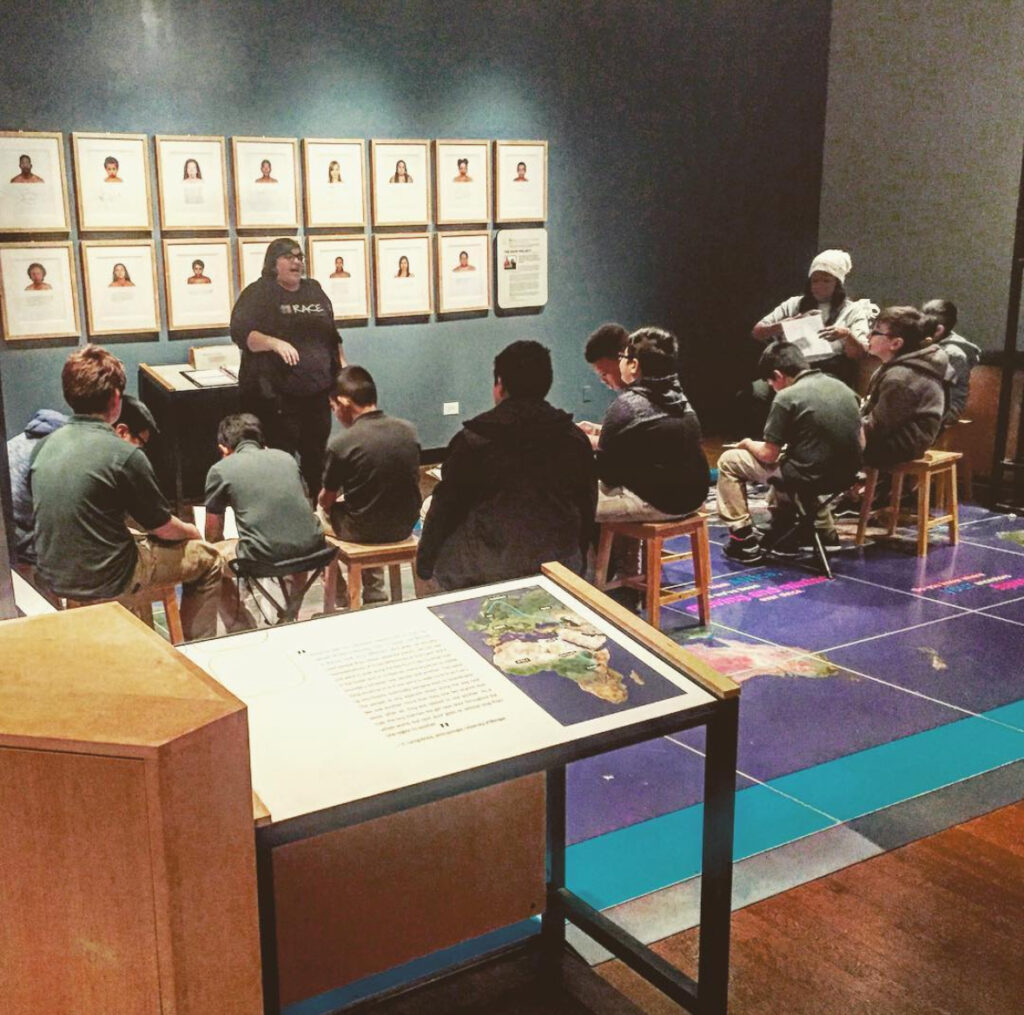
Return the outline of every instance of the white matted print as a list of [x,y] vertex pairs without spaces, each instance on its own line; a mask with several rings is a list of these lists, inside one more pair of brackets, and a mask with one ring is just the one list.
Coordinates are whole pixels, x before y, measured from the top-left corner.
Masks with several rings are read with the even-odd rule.
[[497,306],[504,309],[546,306],[548,298],[548,253],[547,230],[542,228],[501,230],[496,233],[497,295]]
[[343,139],[318,139],[306,138],[303,142],[305,177],[306,224],[310,227],[361,227],[365,225],[365,144],[363,140]]
[[154,246],[150,240],[140,241],[81,241],[81,248],[85,273],[86,301],[90,335],[159,331],[159,323]]
[[127,230],[152,231],[152,222],[148,138],[143,134],[119,134],[74,132],[72,138],[79,226],[82,231]]
[[496,141],[495,146],[495,222],[516,222],[545,221],[547,217],[547,141]]
[[69,232],[69,223],[62,134],[58,133],[0,131],[0,232]]
[[204,229],[226,230],[228,226],[225,147],[224,139],[219,137],[157,135],[155,139],[157,162],[157,176],[161,226],[163,230]]
[[267,249],[270,243],[278,237],[274,236],[264,236],[262,237],[238,237],[237,242],[237,249],[240,290],[245,288],[260,278]]
[[308,238],[309,258],[307,274],[319,282],[331,301],[335,320],[367,319],[370,314],[368,248],[365,236],[319,236]]
[[71,243],[50,243],[0,244],[0,292],[4,338],[8,340],[68,337],[80,335],[76,280]]
[[232,141],[237,225],[238,229],[265,228],[296,228],[299,223],[298,139],[234,137]]
[[483,140],[437,140],[435,144],[436,224],[483,223],[489,221],[490,199],[490,142]]
[[229,241],[225,239],[211,239],[205,240],[182,239],[164,241],[164,268],[167,297],[168,330],[225,327],[229,325],[234,296],[233,275]]
[[431,314],[433,285],[430,238],[427,233],[375,237],[375,270],[377,298],[376,317],[417,316]]
[[455,312],[488,310],[490,306],[490,256],[491,248],[489,231],[484,230],[470,232],[436,233],[437,248],[438,313],[442,314]]
[[372,140],[371,145],[371,165],[373,208],[373,224],[378,226],[426,225],[430,217],[430,175],[429,142],[424,140],[396,140],[380,141]]

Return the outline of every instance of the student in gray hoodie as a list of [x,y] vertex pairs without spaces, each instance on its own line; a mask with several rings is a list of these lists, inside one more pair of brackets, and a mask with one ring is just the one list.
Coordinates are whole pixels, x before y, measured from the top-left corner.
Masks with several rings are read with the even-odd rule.
[[933,319],[936,325],[933,341],[946,353],[953,371],[949,402],[942,426],[950,426],[963,416],[968,399],[970,375],[973,368],[980,361],[981,349],[954,330],[958,320],[958,309],[952,301],[936,298],[924,304],[922,310],[925,315]]

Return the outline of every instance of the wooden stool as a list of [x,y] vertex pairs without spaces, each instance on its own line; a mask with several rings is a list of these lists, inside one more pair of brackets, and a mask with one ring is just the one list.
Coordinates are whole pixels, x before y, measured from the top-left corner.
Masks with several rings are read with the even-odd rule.
[[160,586],[155,586],[138,594],[134,597],[122,599],[110,599],[78,600],[67,598],[65,602],[65,609],[73,609],[105,602],[118,601],[137,615],[153,629],[154,625],[152,609],[152,602],[161,601],[164,607],[170,641],[174,646],[184,643],[184,637],[175,584]]
[[380,544],[364,544],[345,541],[331,535],[326,535],[327,542],[338,549],[337,562],[327,568],[324,592],[324,612],[334,612],[339,564],[345,564],[348,571],[348,606],[350,610],[359,610],[362,605],[362,571],[367,568],[387,566],[388,570],[391,602],[402,601],[401,564],[406,563],[411,564],[415,587],[419,589],[415,566],[418,542],[414,535],[400,542]]
[[[926,556],[928,549],[928,533],[935,526],[949,522],[951,546],[958,543],[958,508],[956,479],[957,463],[963,456],[958,452],[929,450],[920,458],[897,464],[887,469],[868,468],[855,545],[863,545],[868,523],[873,514],[887,513],[887,535],[892,537],[901,519],[900,504],[904,477],[909,475],[918,479],[916,516],[917,524],[917,556]],[[880,470],[891,474],[892,487],[889,506],[872,513],[871,507]],[[936,503],[949,504],[948,512],[931,517],[933,479],[937,494]]]
[[[595,582],[598,588],[604,590],[625,586],[644,589],[648,623],[655,627],[659,625],[661,606],[681,600],[698,597],[700,624],[705,625],[709,622],[710,608],[709,588],[711,579],[710,550],[706,515],[699,512],[681,519],[661,522],[606,522],[602,524],[595,567]],[[607,578],[613,535],[619,535],[641,540],[645,545],[643,574],[609,582]],[[691,558],[694,563],[694,587],[683,591],[662,589],[661,569],[664,564]],[[664,542],[675,537],[689,535],[691,550],[684,552],[665,552],[663,547]]]

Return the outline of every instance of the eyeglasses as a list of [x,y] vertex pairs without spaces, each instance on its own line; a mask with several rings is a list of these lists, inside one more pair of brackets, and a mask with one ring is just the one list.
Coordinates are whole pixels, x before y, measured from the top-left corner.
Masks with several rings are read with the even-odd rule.
[[304,254],[301,252],[290,252],[278,255],[287,259],[302,262],[304,261]]
[[875,336],[888,338],[892,338],[899,337],[887,332],[883,332],[876,330],[872,330],[869,334],[869,338]]
[[633,355],[627,352],[619,353],[617,358],[620,360],[631,360],[635,358]]

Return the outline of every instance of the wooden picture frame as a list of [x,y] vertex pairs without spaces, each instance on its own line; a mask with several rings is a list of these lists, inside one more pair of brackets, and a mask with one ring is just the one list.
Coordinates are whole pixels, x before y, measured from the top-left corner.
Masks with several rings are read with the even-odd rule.
[[298,228],[300,219],[300,191],[298,157],[298,140],[294,138],[248,137],[232,137],[236,223],[238,229],[263,229],[293,231]]
[[547,217],[548,145],[547,141],[514,141],[495,141],[494,158],[495,223],[545,222]]
[[0,305],[4,340],[11,341],[75,337],[80,335],[77,280],[72,244],[65,242],[9,243],[0,244]]
[[366,223],[366,175],[365,142],[361,139],[335,139],[305,138],[303,142],[306,223],[308,228],[363,228]]
[[229,239],[171,239],[163,241],[164,270],[167,299],[167,322],[169,331],[228,327],[235,298],[234,273]]
[[240,292],[261,277],[263,264],[269,244],[278,237],[274,236],[261,236],[257,237],[239,236],[236,240],[237,268],[238,287]]
[[490,221],[491,197],[491,175],[490,140],[449,140],[434,141],[434,168],[436,225],[467,224],[484,224]]
[[378,235],[374,236],[374,272],[376,287],[376,317],[381,318],[430,315],[433,309],[433,287],[432,248],[429,233],[410,234]]
[[435,233],[437,276],[437,309],[439,314],[491,310],[491,233],[487,230],[439,233]]
[[426,140],[371,140],[372,213],[374,226],[425,226],[430,222],[431,164],[429,154],[430,142]]
[[64,157],[63,136],[60,132],[0,131],[0,233],[70,233],[70,224]]
[[226,150],[224,137],[188,135],[157,135],[155,140],[160,221],[162,231],[199,230],[227,231],[228,226]]
[[335,320],[360,320],[370,318],[370,288],[369,249],[366,235],[307,236],[308,256],[307,275],[319,282],[332,303]]
[[148,136],[144,134],[130,134],[73,132],[71,136],[79,227],[82,232],[123,231],[152,232],[152,197],[150,179]]
[[91,336],[133,333],[156,332],[160,330],[155,250],[153,240],[104,240],[100,241],[82,241],[80,245],[84,270],[88,331]]

